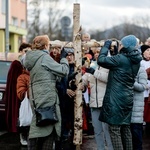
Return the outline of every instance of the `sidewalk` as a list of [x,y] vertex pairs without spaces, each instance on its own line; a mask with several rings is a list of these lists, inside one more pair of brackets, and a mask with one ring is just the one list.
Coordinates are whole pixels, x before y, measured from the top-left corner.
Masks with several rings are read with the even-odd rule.
[[[20,145],[20,143],[19,134],[17,133],[7,133],[6,131],[2,131],[2,133],[0,130],[0,150],[27,150],[27,147],[24,147]],[[80,148],[82,149],[80,150],[97,150],[94,136],[83,136],[83,140],[82,144],[83,143]],[[144,132],[143,137],[143,150],[150,150],[150,136],[146,136]],[[105,149],[107,150],[107,148]]]
[[[7,133],[6,131],[2,131],[2,133],[0,130],[0,150],[27,150],[27,147],[21,146],[19,140],[20,142],[19,135],[18,133]],[[96,145],[95,141],[94,136],[83,136],[83,143],[80,148],[82,149],[80,150],[98,150],[96,149]]]
[[97,150],[96,144],[94,136],[83,136],[83,141],[82,142],[83,144],[81,146],[81,150]]

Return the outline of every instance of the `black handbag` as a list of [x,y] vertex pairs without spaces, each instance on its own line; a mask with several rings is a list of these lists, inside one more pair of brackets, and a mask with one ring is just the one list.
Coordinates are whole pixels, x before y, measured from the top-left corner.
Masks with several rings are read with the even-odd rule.
[[36,108],[35,102],[34,99],[33,91],[32,87],[32,83],[31,83],[32,99],[35,113],[36,117],[36,126],[40,127],[44,127],[50,125],[50,124],[54,124],[59,121],[58,120],[58,119],[56,111],[56,107],[55,103],[54,105],[42,108]]
[[54,123],[58,122],[58,118],[56,114],[56,108],[55,104],[49,107],[35,109],[36,119],[36,126],[41,127],[47,126],[51,124],[56,124]]

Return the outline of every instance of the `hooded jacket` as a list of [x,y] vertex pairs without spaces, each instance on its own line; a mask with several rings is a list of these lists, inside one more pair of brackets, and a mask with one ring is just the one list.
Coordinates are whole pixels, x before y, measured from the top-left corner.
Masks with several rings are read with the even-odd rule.
[[32,105],[33,112],[33,116],[32,121],[30,126],[29,137],[30,138],[44,137],[50,135],[53,130],[54,127],[56,130],[57,135],[60,136],[61,130],[61,118],[60,114],[59,101],[56,86],[56,82],[59,77],[63,77],[68,75],[69,69],[69,67],[68,62],[66,58],[62,58],[60,61],[60,64],[53,60],[53,58],[44,50],[33,50],[27,52],[26,57],[25,64],[25,68],[27,68],[30,73],[30,85],[29,89],[30,89],[29,97],[31,101],[31,104],[33,104],[32,101],[33,99],[37,108],[41,108],[51,106],[55,103],[56,105],[56,112],[59,120],[56,124],[47,126],[45,127],[37,127],[36,124],[36,118],[34,110]]
[[142,59],[141,55],[140,55],[139,51],[132,47],[124,48],[121,49],[119,54],[116,55],[111,57],[107,57],[108,52],[109,50],[105,47],[103,47],[98,58],[98,64],[101,66],[110,70],[109,72],[107,85],[105,94],[103,102],[102,110],[99,119],[104,122],[114,125],[126,125],[130,124],[132,111],[133,103],[133,87],[135,80],[134,81],[135,77],[136,76],[140,66],[140,62]]

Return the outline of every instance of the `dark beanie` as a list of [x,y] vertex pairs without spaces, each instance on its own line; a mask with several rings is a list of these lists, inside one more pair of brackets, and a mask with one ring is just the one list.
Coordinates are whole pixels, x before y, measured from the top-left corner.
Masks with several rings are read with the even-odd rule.
[[150,48],[150,46],[146,45],[142,45],[141,48],[141,50],[142,56],[144,52],[149,48]]

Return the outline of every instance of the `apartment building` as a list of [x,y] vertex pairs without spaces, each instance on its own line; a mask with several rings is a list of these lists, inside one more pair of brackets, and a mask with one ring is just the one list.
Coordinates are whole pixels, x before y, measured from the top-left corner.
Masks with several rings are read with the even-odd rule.
[[[27,34],[27,0],[9,0],[9,39],[10,51],[8,52],[18,52],[18,48],[21,42],[25,41],[25,38]],[[0,52],[5,52],[5,27],[6,9],[6,0],[0,0]]]

